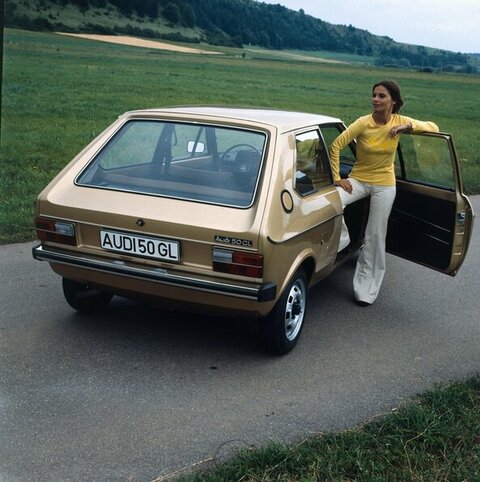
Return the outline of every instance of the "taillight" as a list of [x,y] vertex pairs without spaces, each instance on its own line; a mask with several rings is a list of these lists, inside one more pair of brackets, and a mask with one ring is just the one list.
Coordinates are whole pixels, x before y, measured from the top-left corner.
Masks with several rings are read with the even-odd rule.
[[214,271],[250,277],[261,278],[263,277],[263,255],[255,253],[236,251],[214,248],[213,249],[213,267]]
[[75,225],[74,223],[47,218],[37,217],[35,220],[36,232],[38,239],[42,241],[48,241],[70,245],[76,245]]

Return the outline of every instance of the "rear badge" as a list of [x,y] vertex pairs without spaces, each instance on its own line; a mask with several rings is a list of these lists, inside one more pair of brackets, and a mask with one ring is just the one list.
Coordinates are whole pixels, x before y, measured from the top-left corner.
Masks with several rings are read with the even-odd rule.
[[214,239],[216,243],[228,244],[230,245],[248,247],[253,247],[253,244],[251,240],[240,239],[227,236],[215,235]]

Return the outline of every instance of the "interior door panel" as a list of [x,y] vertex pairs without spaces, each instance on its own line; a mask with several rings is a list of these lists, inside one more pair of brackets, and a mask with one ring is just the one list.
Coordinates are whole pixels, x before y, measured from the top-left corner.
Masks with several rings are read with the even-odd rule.
[[402,137],[397,154],[396,165],[397,189],[396,197],[389,220],[387,236],[387,251],[391,253],[447,274],[455,275],[463,261],[467,251],[473,225],[474,214],[470,202],[463,192],[459,167],[451,135],[442,133],[426,133]]
[[454,240],[456,220],[456,197],[454,192],[422,187],[416,189],[400,181],[397,184],[397,192],[395,202],[390,216],[387,235],[387,248],[388,252],[443,271],[448,269],[450,263],[452,247]]

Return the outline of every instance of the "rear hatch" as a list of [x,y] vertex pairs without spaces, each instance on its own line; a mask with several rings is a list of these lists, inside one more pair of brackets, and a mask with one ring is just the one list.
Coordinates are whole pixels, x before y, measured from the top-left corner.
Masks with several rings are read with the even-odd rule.
[[266,132],[244,127],[220,126],[206,123],[135,118],[125,120],[89,162],[80,161],[85,167],[81,170],[72,168],[56,181],[40,196],[38,211],[42,215],[74,222],[77,247],[85,254],[115,258],[146,265],[165,266],[185,271],[212,271],[213,258],[223,249],[240,248],[248,253],[258,250],[262,199],[260,184],[268,137]]

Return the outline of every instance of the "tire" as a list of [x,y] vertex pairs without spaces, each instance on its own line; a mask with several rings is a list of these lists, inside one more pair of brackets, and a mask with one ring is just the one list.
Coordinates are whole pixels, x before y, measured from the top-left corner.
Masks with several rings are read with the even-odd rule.
[[269,315],[260,321],[260,331],[261,337],[268,352],[274,355],[284,355],[294,348],[300,336],[306,316],[308,283],[306,274],[304,269],[300,268],[294,275]]
[[65,278],[63,278],[62,283],[64,296],[68,304],[74,309],[81,313],[90,314],[105,308],[113,297],[113,295],[91,287],[89,285]]

